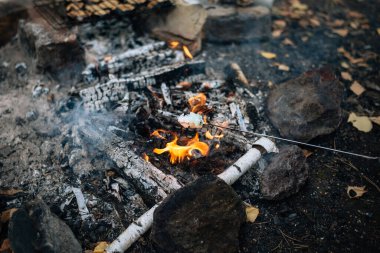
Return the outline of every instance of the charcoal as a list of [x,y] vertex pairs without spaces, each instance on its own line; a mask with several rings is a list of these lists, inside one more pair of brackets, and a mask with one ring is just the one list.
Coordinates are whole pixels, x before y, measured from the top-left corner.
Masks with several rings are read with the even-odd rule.
[[107,106],[120,100],[124,97],[127,91],[139,90],[145,88],[149,85],[159,85],[162,83],[172,84],[176,82],[193,75],[205,74],[205,61],[193,61],[195,62],[183,63],[179,63],[149,70],[142,72],[138,75],[131,76],[125,74],[125,78],[115,79],[111,79],[106,83],[87,88],[80,91],[80,95],[84,103],[83,104],[84,108],[89,111],[99,111],[106,110]]
[[336,130],[341,122],[342,114],[341,104],[343,97],[343,86],[328,67],[309,71],[296,78],[279,85],[276,89],[272,90],[269,95],[267,105],[269,118],[275,127],[279,130],[280,134],[284,137],[302,141],[308,141],[318,136],[329,134]]
[[271,19],[270,10],[266,7],[262,6],[246,7],[245,8],[232,6],[216,5],[208,9],[208,17],[204,29],[207,40],[213,42],[236,42],[266,39],[270,37],[271,31]]
[[79,42],[76,35],[66,30],[62,31],[54,30],[46,21],[41,18],[37,18],[30,21],[21,20],[18,33],[20,42],[22,46],[32,57],[36,58],[37,69],[42,72],[51,74],[56,79],[62,83],[68,83],[72,80],[77,80],[80,76],[81,71],[84,66],[84,51]]

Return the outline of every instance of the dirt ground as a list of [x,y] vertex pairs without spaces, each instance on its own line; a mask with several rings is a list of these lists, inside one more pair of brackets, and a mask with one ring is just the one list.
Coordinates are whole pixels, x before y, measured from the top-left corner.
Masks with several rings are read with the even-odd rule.
[[[205,42],[203,50],[208,67],[216,73],[222,73],[227,62],[232,61],[238,62],[252,84],[254,91],[262,91],[265,97],[271,88],[270,82],[275,86],[300,74],[307,70],[328,65],[341,77],[341,72],[350,72],[352,81],[341,79],[345,87],[345,95],[342,106],[344,111],[341,125],[334,133],[314,139],[310,143],[373,156],[380,156],[380,126],[375,123],[369,133],[360,132],[346,121],[350,112],[370,116],[380,116],[380,2],[376,0],[360,1],[339,0],[303,1],[311,12],[297,17],[291,17],[282,11],[290,6],[289,1],[276,1],[272,16],[273,21],[283,20],[287,23],[280,36],[269,40],[238,44],[214,44]],[[65,136],[69,136],[67,119],[56,112],[62,109],[64,100],[66,107],[70,86],[60,86],[44,76],[35,76],[31,59],[23,54],[16,39],[0,49],[0,189],[21,189],[20,193],[12,195],[0,195],[0,212],[13,207],[17,207],[36,196],[42,196],[52,210],[70,226],[85,249],[92,249],[97,241],[111,241],[128,225],[128,221],[116,221],[117,225],[112,228],[109,217],[99,209],[99,216],[103,222],[99,222],[96,227],[86,226],[69,217],[79,216],[76,211],[62,211],[59,207],[65,200],[65,189],[70,185],[81,183],[87,185],[85,189],[110,203],[118,204],[102,187],[102,181],[113,167],[107,164],[94,165],[95,161],[89,161],[88,166],[97,168],[78,173],[64,163]],[[242,199],[258,207],[261,213],[255,223],[247,223],[242,226],[240,236],[240,252],[377,252],[380,247],[380,215],[379,210],[380,161],[334,154],[322,150],[308,149],[313,152],[306,160],[311,171],[306,185],[297,194],[282,201],[269,201],[258,199],[250,194],[255,173],[251,171],[233,186]],[[147,234],[127,252],[156,252]],[[346,192],[347,186],[365,186],[368,191],[361,198],[351,199]],[[42,83],[50,89],[49,95],[43,94],[34,98],[32,92],[39,79],[46,80]],[[349,89],[354,79],[367,89],[361,96],[357,96]],[[16,73],[14,65],[24,61],[29,68],[27,80],[20,74]],[[363,58],[366,65],[356,64],[337,50],[342,47],[355,58]],[[277,54],[277,58],[273,61],[263,58],[259,53],[260,49]],[[346,29],[350,32],[345,37],[333,32],[334,29]],[[289,67],[289,71],[280,71],[274,62],[278,62]],[[25,115],[32,111],[38,112],[37,120]],[[6,237],[6,229],[1,229],[0,242]],[[334,28],[334,20],[342,20],[343,24]],[[291,40],[294,45],[284,45],[285,38]],[[69,207],[76,210],[75,204],[71,203]]]

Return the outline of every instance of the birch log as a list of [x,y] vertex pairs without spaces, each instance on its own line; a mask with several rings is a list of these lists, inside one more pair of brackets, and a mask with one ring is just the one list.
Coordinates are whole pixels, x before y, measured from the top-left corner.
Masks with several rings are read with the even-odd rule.
[[[157,204],[144,214],[134,222],[114,241],[106,248],[105,253],[117,253],[126,251],[132,244],[136,241],[152,226],[154,210],[158,207],[159,204]],[[239,159],[222,173],[218,177],[225,181],[228,184],[232,184],[239,178],[247,172],[261,157],[261,152],[255,148],[251,148]],[[253,144],[256,146],[260,146],[265,149],[267,153],[274,152],[278,152],[278,151],[274,143],[270,140],[264,137],[263,137]]]

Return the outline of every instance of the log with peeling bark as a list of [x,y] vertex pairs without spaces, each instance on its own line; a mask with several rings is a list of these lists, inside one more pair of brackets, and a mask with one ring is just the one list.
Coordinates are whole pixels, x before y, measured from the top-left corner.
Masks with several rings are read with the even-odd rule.
[[169,85],[173,84],[193,75],[205,74],[205,61],[194,61],[190,62],[178,63],[148,70],[142,72],[138,75],[125,75],[124,77],[112,79],[105,83],[95,85],[95,86],[84,89],[80,91],[80,95],[83,101],[83,107],[88,111],[101,111],[106,109],[109,104],[119,101],[123,98],[127,91],[143,89],[150,85],[157,85],[164,82]]
[[[123,252],[126,250],[136,241],[152,226],[153,220],[153,215],[155,210],[159,205],[158,203],[134,222],[115,240],[106,248],[105,253],[116,253]],[[225,181],[228,184],[232,184],[235,182],[251,168],[261,157],[261,152],[255,148],[251,148],[239,159],[222,173],[218,177]],[[261,146],[267,153],[274,152],[278,152],[278,150],[274,143],[270,140],[266,138],[261,138],[253,144],[257,146]]]

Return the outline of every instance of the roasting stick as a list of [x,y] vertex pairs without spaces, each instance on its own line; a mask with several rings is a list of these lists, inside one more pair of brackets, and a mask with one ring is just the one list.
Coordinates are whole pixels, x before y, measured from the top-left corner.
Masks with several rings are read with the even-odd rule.
[[[129,225],[129,226],[123,233],[106,248],[105,253],[118,253],[123,252],[126,250],[146,232],[152,226],[153,220],[153,215],[155,210],[161,202],[154,206],[135,221]],[[254,147],[250,149],[239,159],[232,165],[225,170],[225,171],[218,175],[218,177],[230,185],[234,183],[252,167],[261,157],[261,152]],[[266,152],[270,153],[273,152],[278,152],[278,150],[274,143],[270,140],[264,137],[262,137],[254,143],[253,146],[260,146],[264,148]]]

